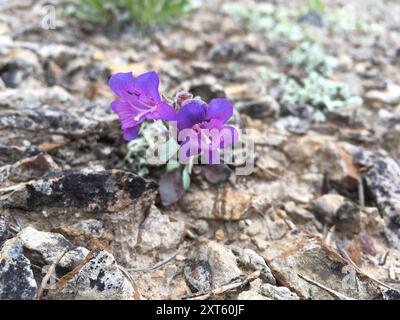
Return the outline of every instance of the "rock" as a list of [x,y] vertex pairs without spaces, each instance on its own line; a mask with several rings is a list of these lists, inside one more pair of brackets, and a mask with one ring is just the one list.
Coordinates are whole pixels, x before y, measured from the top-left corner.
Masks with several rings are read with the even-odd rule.
[[239,268],[237,264],[236,258],[232,251],[227,247],[214,241],[208,241],[204,244],[201,244],[193,253],[193,259],[200,260],[208,261],[211,269],[213,288],[218,288],[228,284],[232,281],[244,275]]
[[371,236],[379,238],[384,232],[385,230],[385,222],[380,213],[378,209],[379,208],[371,207],[364,207],[361,211],[361,230],[365,233],[370,235]]
[[224,182],[228,180],[232,173],[232,171],[227,165],[223,164],[210,164],[212,165],[202,166],[201,169],[201,173],[207,181],[213,184],[218,184]]
[[237,267],[236,259],[234,255],[230,249],[218,243],[213,241],[209,241],[207,247],[208,247],[209,259],[211,267],[213,271],[213,279],[214,287],[220,287],[224,285],[229,284],[233,280],[243,275],[242,271]]
[[237,299],[238,300],[271,300],[264,296],[262,295],[256,291],[252,290],[247,290],[249,291],[244,291],[238,294]]
[[184,222],[180,221],[171,221],[167,215],[163,215],[155,206],[152,206],[146,220],[142,224],[142,228],[138,245],[139,251],[145,253],[154,250],[162,252],[177,248],[177,247],[185,235],[186,231]]
[[271,299],[276,300],[299,300],[299,298],[295,293],[291,292],[288,288],[275,286],[267,283],[268,284],[262,284],[260,288],[261,294]]
[[283,199],[287,201],[293,201],[297,203],[304,204],[308,204],[314,197],[314,196],[311,192],[310,187],[305,184],[289,184],[287,190],[284,190],[284,195]]
[[395,290],[391,289],[384,289],[383,292],[383,296],[384,300],[400,300],[400,291]]
[[314,281],[351,298],[358,299],[378,299],[382,297],[379,289],[374,282],[367,278],[359,276],[354,270],[349,267],[344,259],[327,247],[317,238],[303,235],[298,233],[284,239],[277,241],[266,250],[263,255],[268,265],[271,269],[278,283],[295,293],[301,298],[306,299],[310,298],[315,299],[333,299],[334,297],[326,291],[300,277],[299,275],[307,277]]
[[[24,116],[25,112],[34,111],[40,112],[40,109],[47,109],[47,107],[43,108],[45,106],[55,105],[59,107],[64,106],[74,100],[72,97],[64,88],[55,86],[55,87],[39,89],[28,88],[18,89],[10,89],[0,92],[1,109],[9,111],[16,110],[25,111],[24,113],[18,114],[15,112],[9,114],[15,115],[15,120]],[[1,124],[6,125],[13,125],[12,121],[7,122],[2,120]],[[4,116],[2,119],[6,119]]]
[[11,229],[10,223],[2,216],[0,214],[0,247],[3,243],[3,242],[13,237],[14,233]]
[[69,273],[64,276],[57,282],[56,287],[49,290],[47,298],[53,300],[68,300],[72,299],[77,300],[133,300],[134,290],[132,285],[120,270],[113,256],[109,253],[103,250],[96,250],[91,252],[81,264]]
[[72,249],[73,245],[66,239],[62,235],[54,233],[46,232],[39,231],[31,227],[26,227],[19,232],[17,236],[21,242],[24,248],[25,255],[27,255],[30,260],[36,264],[40,265],[47,264],[52,265],[56,260],[58,255],[62,252],[66,252]]
[[316,154],[317,154],[324,142],[320,137],[309,136],[305,136],[297,139],[292,139],[286,143],[283,149],[290,159],[296,162],[301,162],[308,163],[313,160]]
[[24,159],[13,164],[0,167],[0,184],[2,187],[6,187],[13,183],[24,182],[36,178],[38,178],[49,172],[59,170],[58,166],[49,155],[45,154],[40,154],[30,158]]
[[94,219],[84,219],[86,220],[81,220],[76,223],[70,227],[76,230],[79,230],[79,232],[83,233],[100,234],[104,232],[104,226],[102,222],[98,220]]
[[234,60],[239,59],[240,56],[246,52],[248,48],[247,47],[245,43],[241,42],[234,42],[224,41],[214,45],[210,50],[208,56],[210,60],[215,61],[225,61],[229,60],[234,59]]
[[235,104],[236,109],[241,113],[244,113],[254,118],[263,118],[272,117],[276,118],[280,112],[280,106],[274,98],[270,96],[266,96],[257,100],[251,101],[245,101],[239,102]]
[[360,210],[358,206],[352,202],[348,200],[342,196],[335,194],[327,194],[318,198],[312,202],[312,206],[315,211],[317,218],[322,222],[330,224],[335,224],[339,230],[343,231],[347,231],[351,232],[356,233],[360,232],[360,227],[361,219]]
[[[235,189],[224,183],[223,185],[211,186],[209,190],[200,190],[193,186],[183,197],[180,201],[180,205],[183,210],[191,214],[194,219],[205,219],[229,221],[235,221],[246,218],[246,215],[250,213],[251,200],[252,200],[254,194],[242,188]],[[198,206],[200,202],[202,205]]]
[[186,283],[190,289],[192,293],[203,292],[208,292],[212,289],[213,281],[213,275],[210,264],[207,260],[188,260],[185,265],[184,270],[184,275]]
[[279,119],[279,120],[275,122],[275,126],[277,130],[283,131],[287,131],[292,133],[301,135],[306,133],[309,129],[310,125],[309,121],[300,118],[295,116],[287,116]]
[[284,204],[284,209],[285,211],[296,224],[296,222],[303,223],[312,220],[315,216],[309,211],[296,205],[294,202],[290,201]]
[[352,156],[338,143],[328,141],[321,147],[320,152],[316,153],[316,161],[320,172],[325,173],[332,184],[350,191],[357,190],[360,179],[360,175],[357,168],[353,162]]
[[6,241],[3,245],[0,252],[0,300],[32,300],[37,298],[37,286],[31,267],[31,263],[23,254],[23,249],[22,244],[19,239],[13,238]]
[[261,270],[260,278],[264,281],[271,284],[276,285],[276,280],[271,272],[270,268],[266,264],[264,259],[254,251],[250,249],[242,249],[238,247],[234,247],[232,250],[238,257],[238,263],[253,271]]
[[99,245],[105,248],[109,248],[110,242],[113,238],[112,234],[108,231],[105,230],[102,221],[94,219],[84,219],[70,225],[65,222],[65,225],[51,228],[51,231],[61,234],[75,244],[79,246],[87,247],[93,249]]
[[376,153],[357,147],[350,145],[345,145],[351,155],[352,154],[354,161],[357,165],[369,168],[362,173],[362,176],[365,181],[367,191],[371,195],[384,216],[389,226],[395,230],[400,229],[400,167],[398,163],[390,157],[382,156]]
[[21,185],[10,193],[2,197],[3,206],[7,208],[20,209],[32,211],[50,207],[63,208],[67,205],[73,208],[82,209],[87,212],[116,212],[130,205],[135,204],[137,199],[148,190],[155,190],[156,184],[145,180],[131,173],[118,170],[111,170],[100,172],[80,172],[64,171],[53,177],[47,177],[36,181],[32,181]]
[[184,87],[188,87],[188,91],[192,93],[195,97],[197,96],[201,97],[204,101],[208,102],[215,98],[225,98],[225,93],[223,87],[219,84],[216,78],[212,76],[206,76],[197,79],[189,84],[183,84]]
[[400,103],[400,86],[395,84],[388,84],[385,91],[372,90],[367,92],[365,95],[365,98],[370,101],[374,102],[378,102],[391,105],[395,105],[399,103]]
[[[110,162],[111,148],[118,147],[121,135],[121,130],[117,115],[113,114],[107,106],[100,106],[76,101],[65,90],[58,87],[53,87],[42,89],[9,89],[4,92],[0,92],[0,139],[0,145],[11,146],[22,146],[28,141],[36,155],[43,145],[57,146],[57,158],[64,160],[70,165],[79,163],[80,164],[106,158]],[[0,155],[0,162],[4,156]],[[81,153],[84,148],[85,152]]]
[[65,253],[57,265],[57,266],[65,269],[69,271],[70,271],[77,267],[85,258],[89,253],[90,251],[87,249],[83,247],[77,247]]
[[40,65],[37,57],[32,51],[24,49],[12,49],[3,56],[4,58],[0,59],[0,76],[4,82],[5,86],[9,88],[15,88],[19,86],[25,79],[32,75],[38,74],[40,69]]
[[22,158],[33,155],[39,153],[39,151],[36,147],[29,144],[25,144],[21,146],[1,144],[1,141],[0,143],[0,165],[11,164],[17,161]]
[[[131,263],[130,259],[136,250],[135,246],[138,239],[140,227],[150,206],[154,203],[157,185],[153,182],[145,180],[131,173],[119,170],[91,171],[78,171],[62,171],[53,176],[47,176],[41,179],[21,184],[9,192],[0,197],[0,204],[10,213],[18,217],[22,225],[32,225],[38,229],[45,230],[56,227],[71,226],[88,217],[101,221],[105,230],[99,234],[92,234],[92,238],[95,242],[102,239],[106,242],[97,244],[108,246],[110,239],[113,252],[119,260],[127,264]],[[65,234],[71,234],[71,238],[78,237],[91,239],[90,234],[76,232],[71,228],[64,228]],[[87,243],[78,242],[82,246],[87,247]],[[42,219],[44,214],[47,219]],[[26,211],[30,212],[29,216]]]

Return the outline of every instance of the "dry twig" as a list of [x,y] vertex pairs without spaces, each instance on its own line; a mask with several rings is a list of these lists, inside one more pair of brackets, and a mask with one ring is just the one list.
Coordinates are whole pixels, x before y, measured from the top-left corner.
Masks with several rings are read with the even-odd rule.
[[335,297],[341,300],[356,300],[347,296],[340,293],[323,285],[303,275],[299,274],[298,275],[299,277],[304,280],[324,290],[328,292]]
[[236,282],[214,289],[207,293],[183,298],[183,299],[188,300],[205,300],[213,296],[221,295],[222,294],[236,289],[240,287],[242,287],[260,277],[261,272],[262,271],[258,270],[249,275],[243,280],[239,282]]
[[182,243],[176,251],[165,259],[155,264],[144,267],[138,268],[126,268],[125,270],[133,272],[137,272],[152,271],[158,269],[166,264],[176,257],[185,245],[185,241],[184,243]]
[[43,294],[44,288],[46,285],[51,276],[54,272],[57,265],[66,252],[66,250],[63,250],[63,251],[59,253],[54,262],[49,268],[46,273],[41,282],[40,287],[39,285],[37,296],[39,300],[40,300]]

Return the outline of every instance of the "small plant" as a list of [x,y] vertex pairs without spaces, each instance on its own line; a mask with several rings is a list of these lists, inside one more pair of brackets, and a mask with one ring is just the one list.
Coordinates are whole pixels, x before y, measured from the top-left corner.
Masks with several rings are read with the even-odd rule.
[[97,24],[103,24],[115,21],[119,14],[119,10],[118,1],[102,0],[80,0],[70,9],[75,16],[81,20],[86,21]]
[[314,11],[319,12],[317,13],[322,14],[324,13],[326,9],[324,4],[322,0],[307,0],[307,8],[309,12]]
[[301,70],[306,74],[313,72],[317,72],[324,76],[328,76],[332,74],[337,65],[337,61],[334,57],[327,55],[320,45],[314,42],[308,41],[304,41],[295,49],[291,53],[289,57],[289,62],[292,66]]
[[140,174],[144,175],[148,173],[148,166],[154,165],[159,166],[165,165],[167,171],[162,176],[160,182],[160,194],[162,202],[166,205],[176,202],[190,186],[190,173],[195,159],[202,158],[202,163],[211,164],[220,164],[220,150],[235,144],[238,139],[238,131],[233,127],[226,124],[233,114],[233,105],[226,99],[216,98],[207,103],[187,92],[178,92],[173,102],[162,97],[159,92],[159,76],[154,72],[148,72],[134,78],[131,72],[114,74],[109,81],[109,85],[113,92],[118,96],[118,100],[113,101],[110,106],[112,110],[118,114],[121,124],[124,139],[130,142],[128,146],[129,151],[126,160],[134,164]]
[[164,23],[170,21],[172,17],[183,15],[189,11],[189,0],[139,0],[135,1],[131,0],[122,0],[122,5],[123,9],[127,11],[131,20],[136,24],[143,27],[147,27],[155,25]]
[[273,40],[284,39],[291,41],[300,41],[308,36],[303,27],[297,23],[293,23],[296,19],[296,13],[293,13],[284,8],[256,5],[243,4],[234,2],[230,3],[228,2],[223,6],[223,10],[230,16],[243,22],[246,27],[253,32],[261,32],[266,33],[269,38]]
[[288,80],[284,88],[284,92],[281,98],[282,105],[291,113],[299,116],[303,116],[302,114],[298,114],[303,110],[307,110],[307,106],[311,111],[311,117],[318,122],[322,122],[326,120],[326,113],[328,113],[339,109],[349,104],[360,105],[362,102],[361,97],[351,96],[348,88],[345,84],[328,79],[313,71],[308,77],[302,80],[302,84],[292,79]]
[[130,22],[142,28],[150,28],[160,24],[166,23],[171,21],[173,17],[180,16],[187,13],[192,9],[190,5],[190,0],[78,0],[74,6],[72,12],[80,19],[94,23],[102,24],[115,23]]

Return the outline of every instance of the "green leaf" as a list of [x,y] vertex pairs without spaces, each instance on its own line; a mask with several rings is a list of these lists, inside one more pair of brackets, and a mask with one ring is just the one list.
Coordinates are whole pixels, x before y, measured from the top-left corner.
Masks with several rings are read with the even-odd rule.
[[172,138],[170,138],[165,145],[164,154],[161,156],[164,156],[164,161],[167,161],[171,159],[178,151],[180,147],[178,143]]
[[179,168],[180,164],[176,161],[174,160],[167,162],[166,171],[169,172],[170,172],[178,168]]

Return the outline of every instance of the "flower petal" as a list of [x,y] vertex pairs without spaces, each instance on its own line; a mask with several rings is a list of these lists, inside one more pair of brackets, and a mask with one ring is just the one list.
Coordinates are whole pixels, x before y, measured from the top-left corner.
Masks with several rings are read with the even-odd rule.
[[221,121],[217,119],[212,119],[202,127],[205,129],[211,130],[213,129],[222,130],[224,127],[224,123]]
[[180,163],[188,163],[190,157],[197,155],[200,153],[199,143],[197,137],[195,138],[197,139],[191,139],[187,138],[185,142],[181,144],[181,146],[179,150],[179,159]]
[[202,162],[206,164],[220,164],[220,152],[216,149],[210,146],[207,148],[202,150]]
[[137,114],[138,114],[137,110],[131,107],[128,103],[118,100],[111,103],[111,108],[114,112],[118,113],[119,119],[120,119],[122,128],[124,129],[138,125],[143,120],[139,121],[135,121],[134,119]]
[[177,113],[174,108],[167,103],[165,102],[160,102],[157,107],[157,111],[151,115],[151,119],[149,116],[148,119],[155,120],[160,119],[166,121],[176,121],[177,117]]
[[217,98],[212,100],[211,101],[208,105],[208,107],[206,117],[207,120],[216,119],[221,120],[224,124],[233,114],[233,107],[230,101],[226,99],[221,98]]
[[132,127],[125,129],[124,130],[124,138],[126,141],[130,141],[135,139],[137,136],[139,132],[140,128],[139,124],[138,126]]
[[125,73],[117,73],[113,75],[112,76],[109,81],[109,85],[113,92],[121,98],[125,100],[128,100],[134,90],[134,81],[133,77],[132,72],[129,72]]
[[237,143],[238,139],[238,134],[237,129],[232,126],[226,126],[228,125],[224,126],[220,133],[221,135],[221,137],[220,148],[224,148],[230,145],[233,145]]
[[184,104],[178,112],[177,118],[178,126],[179,131],[183,129],[191,128],[195,125],[205,120],[206,112],[206,103],[198,100],[192,100]]
[[153,71],[138,75],[134,81],[134,85],[135,89],[139,91],[141,93],[152,98],[155,102],[160,102],[161,100],[158,90],[159,88],[159,78],[156,72]]

